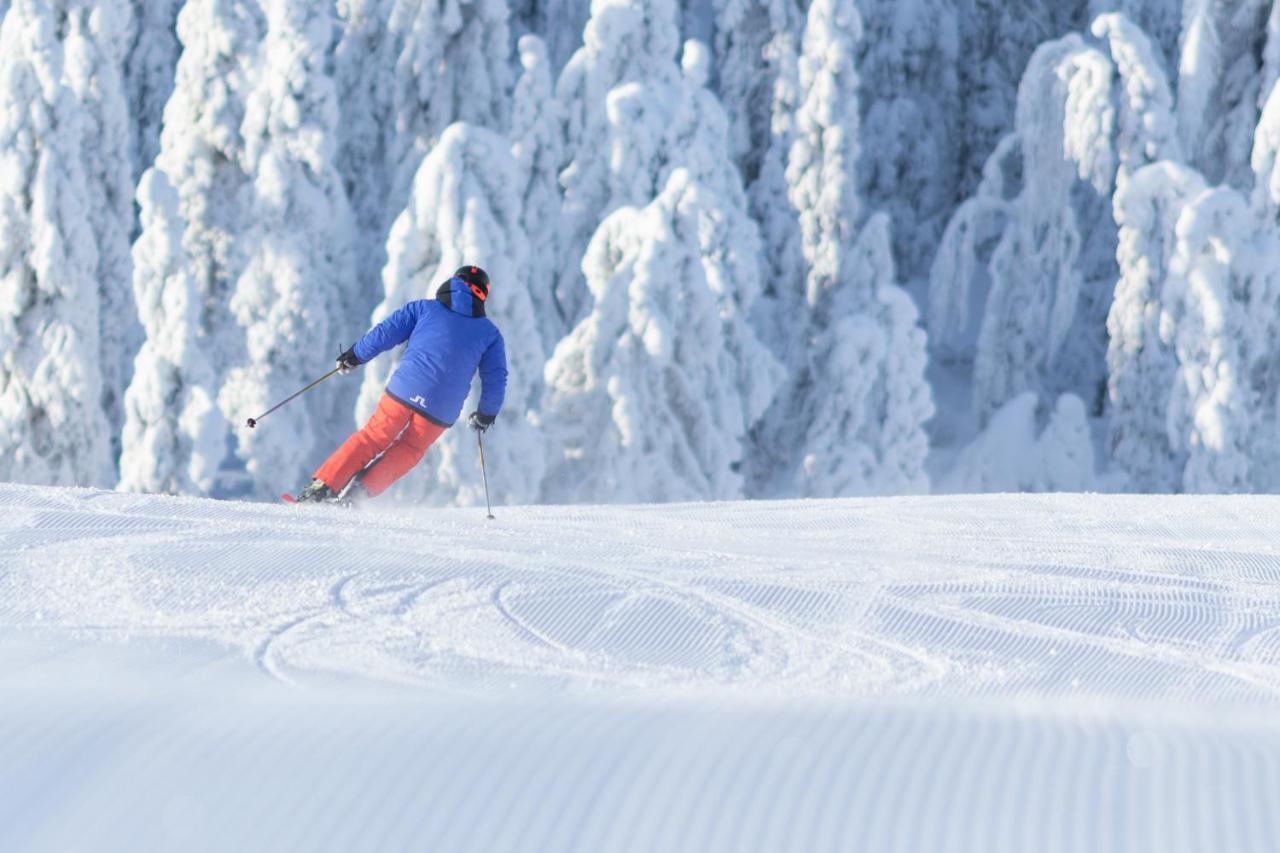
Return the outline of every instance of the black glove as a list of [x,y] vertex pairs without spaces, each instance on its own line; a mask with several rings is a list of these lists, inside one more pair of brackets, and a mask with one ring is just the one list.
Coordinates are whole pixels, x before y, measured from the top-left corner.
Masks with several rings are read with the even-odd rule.
[[338,358],[336,364],[336,368],[340,374],[345,375],[361,363],[354,353],[353,347],[342,353]]
[[495,417],[490,415],[483,414],[477,411],[469,416],[468,423],[471,428],[482,433],[488,429],[495,422]]

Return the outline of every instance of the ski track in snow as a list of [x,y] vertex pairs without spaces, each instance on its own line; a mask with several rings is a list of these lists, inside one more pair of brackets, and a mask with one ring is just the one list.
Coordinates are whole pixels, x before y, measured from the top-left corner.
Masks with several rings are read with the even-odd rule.
[[[1259,497],[995,496],[661,506],[501,508],[491,523],[477,510],[347,510],[234,503],[0,485],[0,696],[0,755],[0,843],[4,849],[67,849],[92,826],[103,849],[132,849],[129,832],[154,832],[187,849],[430,849],[721,850],[1274,850],[1280,839],[1280,599],[1280,500]],[[306,799],[288,780],[311,779],[345,817]],[[80,686],[104,671],[112,685],[84,703]],[[104,804],[93,780],[131,781]]]
[[206,640],[241,650],[270,676],[294,683],[312,676],[347,676],[472,691],[526,681],[556,689],[726,687],[791,696],[926,694],[1079,696],[1275,705],[1280,694],[1280,561],[1263,511],[1256,521],[1236,510],[1219,526],[1206,527],[1198,502],[1163,501],[1169,518],[1163,524],[1125,522],[1124,499],[1062,498],[1054,501],[969,498],[625,508],[508,508],[491,524],[472,511],[444,510],[383,514],[70,492],[60,494],[1,487],[0,626],[49,628],[111,640],[144,636]]

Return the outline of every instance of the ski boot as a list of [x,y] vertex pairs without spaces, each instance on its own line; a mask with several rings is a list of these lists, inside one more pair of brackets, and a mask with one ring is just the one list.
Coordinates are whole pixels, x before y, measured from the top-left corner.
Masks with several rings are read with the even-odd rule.
[[296,497],[295,501],[299,503],[310,502],[327,502],[334,499],[335,495],[332,491],[326,484],[319,480],[313,480],[310,484],[303,489]]

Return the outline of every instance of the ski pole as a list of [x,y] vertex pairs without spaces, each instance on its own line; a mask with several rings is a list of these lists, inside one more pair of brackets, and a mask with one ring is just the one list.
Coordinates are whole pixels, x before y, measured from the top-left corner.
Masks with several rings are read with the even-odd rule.
[[479,448],[479,454],[486,501],[487,520],[495,520],[491,510],[484,454],[482,436],[481,431],[477,430],[477,437]]
[[258,421],[315,387],[317,385],[339,372],[339,367],[334,369],[307,385],[284,400],[272,407],[256,418],[249,418],[246,425],[251,429],[256,427]]

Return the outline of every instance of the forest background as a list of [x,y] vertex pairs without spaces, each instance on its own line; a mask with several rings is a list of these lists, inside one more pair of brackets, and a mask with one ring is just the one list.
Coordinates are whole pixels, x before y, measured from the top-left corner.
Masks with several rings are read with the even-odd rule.
[[[297,485],[369,411],[394,366],[394,354],[325,384],[251,431],[244,421],[330,368],[339,350],[404,301],[425,297],[461,262],[484,265],[494,281],[490,312],[505,333],[512,372],[507,404],[485,450],[502,502],[651,501],[1007,490],[1277,491],[1280,476],[1280,2],[1204,0],[343,0],[0,0],[0,480],[263,499]],[[399,500],[467,504],[481,498],[474,438],[454,428],[397,489]]]

